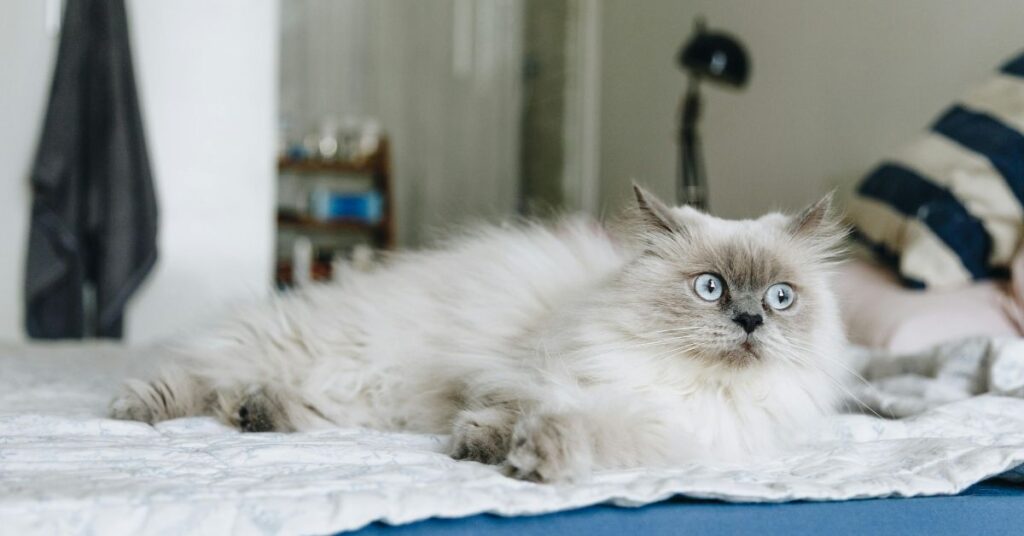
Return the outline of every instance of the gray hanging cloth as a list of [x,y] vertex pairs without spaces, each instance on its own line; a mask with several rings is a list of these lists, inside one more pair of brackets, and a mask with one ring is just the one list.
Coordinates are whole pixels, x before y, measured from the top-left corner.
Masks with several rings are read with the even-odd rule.
[[25,287],[25,317],[27,333],[34,338],[122,337],[124,306],[156,262],[157,207],[132,65],[124,0],[66,0],[59,50],[45,121],[31,177],[33,196]]

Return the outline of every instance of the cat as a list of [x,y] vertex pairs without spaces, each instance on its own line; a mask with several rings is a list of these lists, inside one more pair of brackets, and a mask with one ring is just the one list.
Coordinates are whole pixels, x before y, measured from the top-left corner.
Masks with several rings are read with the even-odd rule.
[[457,459],[500,465],[510,477],[539,482],[572,481],[602,469],[663,466],[701,460],[745,463],[774,451],[834,409],[841,389],[843,367],[838,360],[844,341],[837,304],[828,282],[845,233],[827,197],[794,216],[772,213],[755,220],[726,221],[687,207],[671,208],[640,187],[635,185],[636,206],[621,237],[584,218],[481,229],[432,250],[399,254],[373,271],[349,273],[346,280],[281,294],[176,349],[165,369],[151,381],[129,380],[110,406],[111,417],[149,422],[207,413],[247,432],[307,430],[333,426],[354,426],[449,435],[448,454]]

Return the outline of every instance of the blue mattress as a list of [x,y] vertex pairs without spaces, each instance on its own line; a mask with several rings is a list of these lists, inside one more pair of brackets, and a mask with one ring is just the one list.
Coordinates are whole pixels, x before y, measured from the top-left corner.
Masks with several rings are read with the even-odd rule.
[[604,505],[542,516],[507,518],[485,515],[449,520],[436,519],[395,527],[377,523],[357,532],[361,536],[384,534],[388,536],[432,535],[436,534],[541,535],[585,534],[594,536],[629,534],[795,534],[810,533],[831,536],[846,534],[926,534],[930,536],[949,534],[1024,534],[1024,486],[991,480],[979,484],[956,496],[897,499],[876,499],[840,502],[802,502],[779,504],[736,504],[680,498],[639,508],[622,508]]

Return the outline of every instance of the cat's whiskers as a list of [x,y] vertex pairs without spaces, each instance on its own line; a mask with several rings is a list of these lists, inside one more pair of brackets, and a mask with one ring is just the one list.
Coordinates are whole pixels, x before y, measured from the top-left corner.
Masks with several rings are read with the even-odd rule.
[[822,353],[803,341],[786,339],[780,336],[773,336],[764,342],[773,343],[781,349],[781,357],[800,365],[816,369],[821,373],[850,399],[879,418],[884,418],[850,390],[848,385],[843,381],[835,377],[819,364],[811,359],[821,359],[836,365],[845,372],[847,377],[855,378],[870,388],[870,383],[859,374],[837,358]]
[[[689,338],[679,337],[673,338],[666,338],[653,341],[649,341],[641,343],[625,343],[620,346],[608,348],[607,345],[601,345],[602,348],[607,350],[596,354],[588,352],[587,355],[591,357],[600,357],[610,355],[621,352],[625,352],[655,346],[672,345],[673,343],[686,342],[690,342]],[[677,351],[681,346],[675,345],[669,351]]]
[[839,358],[831,356],[827,354],[820,353],[815,349],[811,347],[803,345],[801,341],[787,341],[787,343],[809,354],[813,354],[817,358],[826,360],[840,367],[852,377],[858,380],[866,386],[871,386],[870,382],[864,378],[861,374],[851,368]]
[[[864,409],[868,411],[878,418],[885,418],[879,414],[869,405],[862,400],[850,390],[848,388],[842,381],[834,377],[824,369],[818,367],[819,372],[820,372],[850,399],[851,399],[858,404]],[[809,366],[813,366],[813,364],[806,361],[802,358],[795,354],[790,356],[792,358],[797,361]]]

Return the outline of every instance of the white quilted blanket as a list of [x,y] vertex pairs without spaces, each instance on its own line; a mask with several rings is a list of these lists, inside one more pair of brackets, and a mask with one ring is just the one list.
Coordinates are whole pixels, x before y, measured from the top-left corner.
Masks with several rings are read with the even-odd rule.
[[376,520],[404,523],[435,516],[453,517],[489,512],[505,515],[539,514],[610,501],[623,505],[642,505],[678,494],[735,501],[820,500],[955,493],[980,480],[1012,469],[1024,462],[1024,400],[979,392],[1018,394],[1024,383],[1024,342],[983,340],[956,349],[867,365],[874,384],[858,394],[870,404],[893,413],[925,412],[899,421],[860,415],[839,416],[806,447],[770,462],[744,468],[692,465],[669,471],[623,471],[600,474],[587,483],[568,486],[537,485],[503,478],[494,468],[467,462],[454,462],[439,452],[442,438],[347,429],[307,434],[240,434],[205,418],[182,419],[153,426],[104,419],[105,406],[120,377],[140,363],[126,358],[126,351],[115,346],[0,348],[0,532],[15,534],[120,533],[327,533],[357,528]]

